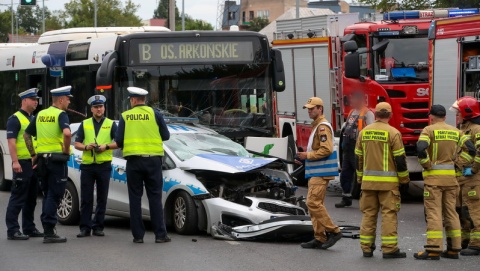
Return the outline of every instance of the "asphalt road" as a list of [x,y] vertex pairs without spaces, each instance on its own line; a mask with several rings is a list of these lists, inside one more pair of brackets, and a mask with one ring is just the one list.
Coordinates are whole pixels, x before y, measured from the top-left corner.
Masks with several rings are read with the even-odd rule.
[[[226,270],[230,271],[239,270],[334,270],[338,271],[367,270],[478,270],[479,257],[463,257],[459,260],[442,259],[438,261],[421,261],[413,259],[413,253],[422,249],[425,241],[425,226],[422,201],[416,200],[403,203],[399,216],[399,244],[402,250],[407,251],[407,259],[382,260],[380,251],[376,251],[372,259],[363,258],[359,245],[359,240],[348,239],[344,238],[329,250],[309,250],[301,249],[298,243],[218,241],[205,234],[193,236],[181,236],[171,233],[172,242],[167,244],[155,244],[153,232],[147,232],[144,244],[133,244],[128,220],[110,217],[106,219],[105,237],[90,237],[81,239],[75,238],[79,227],[58,225],[57,229],[58,233],[68,237],[68,242],[63,244],[43,244],[41,238],[33,238],[27,241],[7,241],[5,222],[0,223],[0,230],[2,234],[0,241],[0,270],[5,271],[82,270],[126,270],[130,271],[145,270]],[[337,186],[333,183],[327,196],[326,203],[332,217],[339,225],[359,225],[362,216],[358,209],[358,202],[351,208],[335,209],[333,204],[339,200],[340,195],[336,190]],[[9,196],[9,192],[0,192],[0,217],[4,218],[6,206]],[[39,219],[41,203],[39,198],[36,216]],[[299,193],[306,194],[306,188],[300,188]],[[41,229],[39,220],[36,225]]]

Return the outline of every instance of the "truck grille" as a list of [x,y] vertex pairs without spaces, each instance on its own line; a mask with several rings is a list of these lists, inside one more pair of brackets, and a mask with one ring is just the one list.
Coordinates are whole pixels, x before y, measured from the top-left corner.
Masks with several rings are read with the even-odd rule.
[[276,213],[282,213],[294,215],[305,215],[305,212],[302,210],[297,208],[278,205],[273,203],[262,202],[258,204],[258,208],[269,212]]
[[392,98],[406,98],[406,95],[404,91],[397,90],[391,89],[386,89],[386,91],[389,97]]
[[411,102],[407,103],[403,103],[400,105],[404,108],[409,109],[428,109],[429,107],[428,102]]
[[404,123],[404,127],[406,128],[415,129],[421,129],[425,128],[428,124],[428,122],[415,122],[413,123]]
[[402,115],[406,118],[411,119],[428,119],[428,113],[426,112],[417,112],[413,113],[405,113]]

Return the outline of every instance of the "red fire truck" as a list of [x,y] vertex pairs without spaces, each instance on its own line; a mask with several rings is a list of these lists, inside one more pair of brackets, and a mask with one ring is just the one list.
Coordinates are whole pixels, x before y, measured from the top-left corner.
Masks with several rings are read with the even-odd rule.
[[[473,96],[480,99],[480,15],[439,20],[432,23],[429,33],[430,45],[430,68],[431,84],[433,103],[438,104],[442,104],[448,108],[457,98],[464,96]],[[447,121],[451,124],[455,124],[455,116],[453,112],[447,112]]]
[[[428,123],[428,111],[431,104],[431,95],[429,79],[429,48],[428,33],[431,23],[440,18],[478,14],[479,9],[444,9],[442,10],[408,11],[396,11],[383,14],[383,19],[375,22],[355,22],[345,25],[345,14],[321,16],[282,21],[277,21],[277,36],[271,44],[282,52],[286,77],[286,92],[277,93],[278,119],[279,135],[284,136],[293,135],[300,150],[305,149],[311,129],[308,117],[302,107],[304,102],[311,96],[319,96],[325,100],[325,115],[331,121],[339,136],[345,118],[350,111],[349,98],[351,91],[364,90],[369,107],[374,108],[378,102],[385,101],[392,105],[393,113],[391,124],[401,132],[408,156],[410,173],[422,173],[415,154],[415,144],[421,131]],[[301,27],[295,31],[293,27]],[[320,25],[326,21],[325,26]]]

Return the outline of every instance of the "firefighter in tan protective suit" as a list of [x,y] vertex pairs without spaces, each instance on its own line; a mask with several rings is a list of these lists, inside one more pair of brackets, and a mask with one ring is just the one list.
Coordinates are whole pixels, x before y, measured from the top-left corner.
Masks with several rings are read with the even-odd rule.
[[383,258],[406,258],[405,252],[400,252],[398,247],[397,220],[397,214],[400,209],[401,199],[399,189],[399,184],[405,184],[409,182],[409,175],[407,167],[405,151],[400,132],[388,124],[391,117],[392,111],[390,104],[381,101],[375,108],[376,122],[364,128],[359,135],[355,150],[357,162],[357,181],[361,184],[362,194],[360,200],[360,209],[363,213],[360,232],[360,242],[364,257],[372,257],[376,247],[375,242],[378,213],[381,209],[382,217],[382,231],[381,235]]
[[323,115],[323,100],[317,97],[313,97],[308,100],[304,107],[308,109],[309,117],[313,120],[312,125],[313,129],[308,142],[307,152],[299,152],[298,156],[301,160],[305,160],[305,170],[306,178],[309,179],[308,185],[307,204],[311,218],[314,230],[314,239],[308,242],[300,244],[304,248],[313,248],[326,249],[332,246],[343,237],[338,226],[334,224],[327,211],[324,205],[324,201],[328,184],[330,180],[334,179],[338,174],[337,152],[334,150],[333,137],[333,130],[330,124]]
[[[425,245],[425,250],[414,254],[414,258],[423,260],[427,259],[438,260],[440,256],[453,259],[458,259],[458,253],[461,249],[461,230],[459,218],[456,209],[456,200],[459,189],[456,177],[456,169],[462,168],[472,162],[475,151],[473,144],[467,135],[463,135],[461,131],[454,127],[445,123],[446,109],[441,105],[433,105],[429,113],[431,125],[425,127],[421,134],[417,143],[417,149],[419,161],[424,169],[423,175],[424,179],[424,203],[427,225],[427,245]],[[447,250],[443,252],[444,227],[446,232],[447,242]]]
[[480,255],[480,109],[479,104],[476,98],[467,96],[459,99],[452,105],[451,110],[455,112],[457,116],[457,122],[461,124],[460,129],[466,135],[470,137],[476,149],[476,153],[473,163],[464,168],[463,173],[458,179],[460,187],[459,202],[461,207],[460,214],[460,220],[462,228],[462,251],[459,253],[464,256],[473,256]]

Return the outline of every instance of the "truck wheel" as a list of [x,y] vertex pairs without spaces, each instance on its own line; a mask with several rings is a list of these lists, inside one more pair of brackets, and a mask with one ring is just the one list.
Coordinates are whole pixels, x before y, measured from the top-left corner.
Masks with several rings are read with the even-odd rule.
[[355,172],[352,186],[352,193],[351,191],[352,197],[353,199],[357,199],[357,201],[360,197],[361,190],[361,186],[357,181],[357,177]]
[[183,191],[179,191],[174,197],[173,206],[173,223],[175,231],[180,234],[184,235],[188,235],[193,234],[197,231],[198,221],[197,209],[195,203],[191,197],[187,192]]
[[11,182],[5,179],[4,168],[3,157],[4,156],[0,155],[0,191],[9,191],[11,186]]
[[64,195],[57,209],[57,214],[58,220],[61,224],[68,225],[74,225],[78,224],[80,217],[79,199],[76,187],[72,182],[68,181],[67,182],[65,189]]

